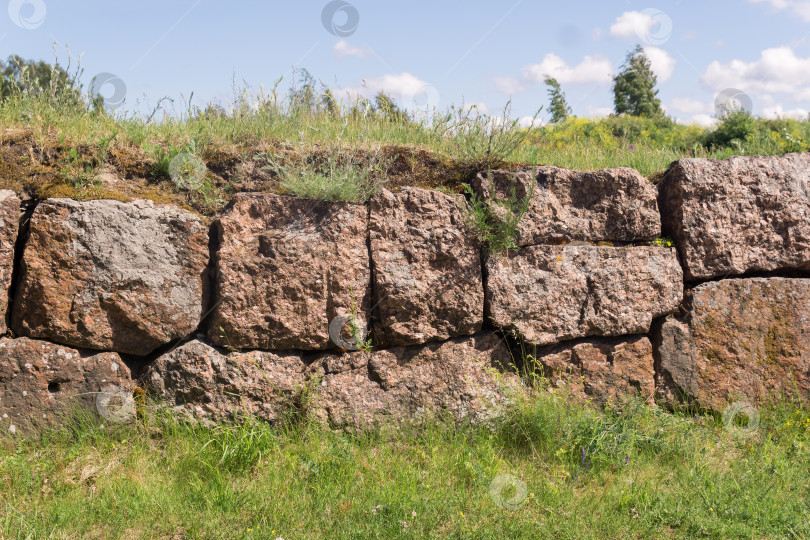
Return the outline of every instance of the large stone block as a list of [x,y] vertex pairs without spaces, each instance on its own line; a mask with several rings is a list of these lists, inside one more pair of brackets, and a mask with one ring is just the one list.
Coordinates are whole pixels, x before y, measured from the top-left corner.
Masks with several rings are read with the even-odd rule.
[[220,245],[216,255],[215,304],[209,335],[214,344],[227,347],[281,350],[320,350],[333,347],[329,333],[330,322],[339,316],[355,313],[358,326],[366,327],[371,303],[369,256],[367,244],[367,209],[362,205],[323,202],[268,194],[256,195],[238,194],[216,224]]
[[423,418],[427,415],[446,414],[457,420],[478,423],[486,423],[499,416],[520,390],[520,382],[516,375],[505,371],[513,362],[511,355],[499,337],[493,334],[480,334],[475,336],[412,347],[400,347],[368,353],[360,351],[344,355],[326,355],[320,360],[324,374],[318,398],[321,415],[333,425],[363,427]]
[[112,200],[95,200],[82,202],[66,199],[50,199],[38,205],[30,220],[30,233],[22,259],[20,280],[12,315],[12,328],[19,334],[79,347],[145,355],[157,348],[194,331],[201,320],[207,286],[208,240],[207,227],[197,216],[172,207],[155,205],[150,201],[121,202]]
[[14,251],[19,229],[19,220],[21,215],[20,200],[12,190],[0,190],[0,334],[4,334],[7,330],[7,316],[9,300],[9,290],[11,285],[14,261]]
[[673,164],[661,182],[659,201],[665,234],[671,236],[677,244],[687,279],[694,280],[741,274],[748,272],[793,269],[810,270],[810,154],[789,154],[781,157],[739,156],[724,160],[704,159],[682,159]]
[[798,394],[804,400],[810,399],[810,279],[766,278],[730,279],[702,284],[692,289],[687,304],[689,308],[681,319],[668,318],[655,336],[660,362],[659,381],[664,399],[674,403],[696,403],[702,407],[721,410],[730,402],[741,400],[756,404],[770,398],[778,398],[782,393]]
[[615,336],[647,333],[653,318],[674,312],[683,297],[682,273],[674,249],[649,247],[625,247],[621,248],[568,245],[564,246],[531,246],[505,256],[490,258],[487,264],[488,275],[486,288],[488,313],[493,323],[502,328],[518,332],[527,342],[542,345],[589,336]]
[[571,344],[564,343],[534,351],[533,356],[555,383],[565,383],[574,394],[590,399],[599,404],[604,404],[608,402],[617,403],[629,396],[652,397],[655,391],[655,373],[652,346],[647,336],[632,336],[618,339],[592,339]]
[[514,374],[496,372],[512,363],[508,350],[495,335],[479,335],[439,343],[369,352],[360,351],[343,354],[324,353],[305,362],[299,353],[280,354],[264,351],[223,354],[200,341],[192,341],[160,357],[148,369],[143,378],[144,387],[182,411],[207,420],[230,420],[241,414],[253,415],[272,422],[302,414],[338,426],[365,428],[386,423],[421,418],[428,414],[445,412],[459,420],[484,422],[496,417],[519,389],[520,383]]
[[[0,429],[13,432],[18,429],[52,422],[78,405],[98,410],[99,396],[104,391],[113,395],[121,393],[128,398],[135,386],[129,370],[116,353],[101,353],[90,355],[71,348],[43,341],[20,338],[14,339],[2,338],[0,342]],[[122,411],[111,406],[109,412],[116,414]],[[119,399],[118,405],[123,405],[125,400]],[[130,412],[134,414],[130,400]],[[111,387],[117,388],[115,392],[111,392]]]
[[471,335],[479,331],[482,325],[484,300],[480,246],[475,234],[469,227],[466,204],[462,196],[453,197],[435,191],[413,188],[404,188],[396,193],[384,190],[372,198],[369,227],[375,296],[376,314],[380,320],[377,344],[408,345],[441,340],[462,335]]
[[199,341],[191,341],[161,356],[149,366],[142,379],[146,389],[182,412],[192,414],[200,419],[217,422],[233,420],[243,415],[255,416],[271,422],[277,422],[284,414],[293,414],[298,406],[308,378],[307,367],[300,354],[288,353],[278,354],[266,351],[257,351],[224,355],[211,346]]
[[655,186],[631,168],[618,168],[581,172],[550,166],[542,166],[534,169],[526,168],[515,172],[503,171],[482,172],[474,180],[472,185],[479,197],[489,201],[496,214],[503,211],[502,207],[491,202],[523,198],[531,194],[528,210],[519,223],[518,245],[523,246],[548,243],[554,244],[572,241],[590,241],[630,242],[651,240],[660,235],[661,225],[656,200],[657,192]]

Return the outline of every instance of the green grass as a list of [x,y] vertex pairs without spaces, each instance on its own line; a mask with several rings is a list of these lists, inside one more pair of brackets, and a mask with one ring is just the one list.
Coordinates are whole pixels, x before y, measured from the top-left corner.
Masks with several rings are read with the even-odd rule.
[[[667,538],[810,538],[810,418],[807,410],[784,404],[760,411],[760,426],[752,437],[738,438],[715,417],[673,414],[635,402],[619,410],[601,411],[544,390],[515,409],[495,429],[436,422],[386,432],[351,434],[311,424],[276,427],[248,420],[238,425],[209,427],[182,421],[165,410],[149,408],[142,422],[115,426],[85,417],[33,438],[3,439],[0,452],[0,538],[149,537],[222,538]],[[520,483],[506,482],[499,499],[490,493],[506,475],[526,484],[523,498]]]
[[[0,102],[0,126],[32,129],[34,142],[44,149],[56,139],[65,147],[104,147],[104,155],[114,147],[139,148],[157,175],[165,175],[169,159],[183,149],[191,148],[198,157],[215,147],[251,152],[268,143],[285,143],[305,156],[323,146],[338,145],[348,150],[368,152],[382,144],[427,149],[454,167],[459,175],[467,177],[476,171],[511,163],[549,164],[581,170],[623,166],[635,168],[646,176],[662,173],[672,161],[684,157],[726,157],[743,154],[771,155],[810,150],[810,120],[771,120],[731,117],[717,130],[677,124],[666,118],[609,117],[600,119],[572,118],[558,124],[521,129],[515,121],[504,121],[457,106],[425,116],[392,115],[369,107],[369,102],[332,100],[325,107],[326,94],[310,87],[302,104],[300,90],[281,94],[277,87],[269,93],[243,87],[227,111],[210,105],[204,110],[194,107],[169,115],[157,109],[148,115],[118,110],[113,115],[102,110],[89,111],[72,99],[61,100],[46,94],[15,94]],[[512,116],[508,106],[494,117]]]
[[386,172],[390,163],[381,157],[379,149],[368,152],[360,158],[354,154],[346,151],[338,146],[332,145],[327,151],[323,159],[318,162],[306,159],[302,163],[286,164],[264,153],[254,157],[254,161],[263,158],[267,163],[266,167],[277,173],[281,190],[302,198],[330,201],[343,201],[363,203],[383,187],[386,181]]

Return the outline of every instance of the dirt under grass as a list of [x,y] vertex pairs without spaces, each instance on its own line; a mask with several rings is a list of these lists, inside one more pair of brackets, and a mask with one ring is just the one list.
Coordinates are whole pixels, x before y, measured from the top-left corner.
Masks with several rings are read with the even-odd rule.
[[[200,156],[207,168],[206,180],[208,192],[179,189],[172,180],[141,147],[129,144],[117,144],[108,149],[67,143],[56,137],[35,139],[30,131],[23,129],[5,129],[0,137],[0,189],[12,189],[25,199],[42,200],[52,197],[64,197],[78,200],[111,199],[127,201],[139,198],[148,199],[160,204],[175,204],[209,218],[218,214],[233,194],[240,192],[285,193],[267,157],[294,164],[307,160],[317,163],[326,161],[334,150],[313,145],[305,149],[283,142],[274,142],[258,145],[207,147]],[[427,149],[392,144],[380,146],[380,160],[386,164],[383,174],[385,187],[391,189],[406,185],[459,193],[468,179],[461,176],[451,161]],[[368,151],[358,148],[345,150],[361,166],[368,157]],[[514,169],[522,164],[506,164]]]

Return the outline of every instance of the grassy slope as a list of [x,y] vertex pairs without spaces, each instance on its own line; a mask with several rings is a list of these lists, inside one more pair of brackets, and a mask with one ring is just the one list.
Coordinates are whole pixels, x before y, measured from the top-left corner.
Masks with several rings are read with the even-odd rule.
[[[285,429],[250,423],[244,426],[208,428],[187,425],[158,410],[149,414],[147,423],[103,426],[96,421],[75,422],[39,438],[3,439],[0,452],[0,538],[85,537],[355,538],[360,537],[596,538],[615,537],[810,537],[810,465],[807,409],[784,406],[761,411],[761,425],[752,438],[738,439],[713,417],[671,414],[636,405],[620,413],[600,412],[542,391],[495,432],[469,427],[457,429],[437,424],[390,435],[354,437],[309,425]],[[399,155],[388,170],[389,184],[410,183],[457,191],[463,179],[456,161],[465,143],[453,134],[459,123],[402,124],[373,117],[296,112],[283,105],[237,102],[232,117],[199,114],[157,122],[72,111],[41,100],[16,98],[0,104],[0,185],[28,192],[34,196],[139,197],[183,204],[211,217],[235,190],[279,190],[279,182],[264,170],[269,155],[293,162],[368,152],[381,145],[387,160]],[[662,173],[673,160],[687,156],[725,157],[740,153],[778,154],[808,148],[810,122],[759,122],[757,132],[727,148],[710,151],[700,146],[705,130],[635,119],[575,120],[533,131],[501,157],[511,164],[546,163],[581,170],[630,165],[649,177]],[[168,162],[181,151],[202,157],[210,170],[204,187],[193,191],[181,191],[168,179]],[[495,505],[489,493],[492,480],[504,472],[522,477],[530,494],[514,512]],[[110,167],[126,179],[125,185],[109,186],[96,178],[97,171]],[[252,179],[243,178],[246,163]]]
[[[233,104],[231,114],[195,110],[181,116],[150,120],[127,113],[112,115],[77,109],[47,98],[15,96],[0,104],[0,148],[17,145],[16,151],[4,153],[0,169],[0,188],[25,189],[35,197],[66,196],[78,198],[141,197],[184,204],[206,215],[214,216],[235,191],[286,191],[279,183],[279,163],[290,166],[293,174],[309,164],[321,169],[332,157],[361,169],[376,156],[388,169],[373,166],[372,183],[382,180],[393,186],[406,184],[457,191],[470,176],[469,162],[493,162],[485,159],[489,117],[454,110],[407,122],[387,120],[380,111],[362,114],[347,107],[334,114],[274,96],[243,96]],[[635,168],[646,176],[657,179],[675,159],[694,156],[722,158],[737,154],[779,154],[791,151],[806,151],[810,142],[810,122],[750,120],[746,137],[722,147],[705,148],[708,130],[656,120],[623,117],[597,120],[573,118],[561,124],[525,131],[510,125],[495,132],[494,162],[506,168],[527,164],[548,164],[582,170],[624,166]],[[177,189],[169,177],[170,160],[180,153],[192,153],[205,161],[209,172],[204,185],[194,190]],[[108,167],[128,181],[112,187],[99,181],[97,172]],[[7,170],[15,167],[20,169],[12,175]]]
[[[634,402],[619,412],[602,412],[567,399],[563,393],[542,392],[512,412],[502,426],[492,431],[479,427],[453,427],[438,421],[419,428],[411,426],[397,433],[354,436],[308,424],[279,429],[248,421],[241,426],[208,428],[182,422],[159,409],[149,410],[144,421],[127,425],[104,424],[84,418],[36,438],[2,440],[0,458],[0,536],[7,538],[125,537],[294,538],[430,537],[435,538],[719,538],[810,537],[810,414],[786,404],[761,411],[760,424],[751,437],[739,437],[713,417],[672,414]],[[496,505],[490,492],[494,478],[509,473],[525,481],[527,494],[511,509]],[[500,493],[507,501],[517,495],[515,486]]]

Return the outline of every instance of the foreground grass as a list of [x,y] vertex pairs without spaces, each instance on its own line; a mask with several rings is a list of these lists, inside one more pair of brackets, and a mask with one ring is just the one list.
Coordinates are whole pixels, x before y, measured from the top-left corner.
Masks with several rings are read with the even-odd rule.
[[[0,456],[0,538],[155,538],[407,538],[649,538],[722,538],[810,538],[810,418],[807,411],[786,404],[761,411],[760,425],[751,437],[740,437],[714,417],[671,414],[635,402],[619,411],[600,411],[568,401],[563,395],[544,392],[511,412],[495,430],[437,422],[388,433],[353,435],[309,424],[277,429],[251,420],[236,426],[205,427],[181,421],[164,410],[149,410],[144,421],[119,426],[85,418],[32,438],[4,439]],[[496,478],[507,483],[498,496]]]

